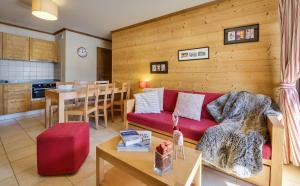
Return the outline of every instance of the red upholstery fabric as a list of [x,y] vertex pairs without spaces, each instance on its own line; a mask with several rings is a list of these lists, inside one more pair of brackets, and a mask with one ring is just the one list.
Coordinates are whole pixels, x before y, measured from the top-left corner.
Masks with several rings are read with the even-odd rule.
[[[128,113],[127,116],[128,121],[134,123],[138,124],[158,130],[172,134],[172,114],[173,113],[164,111],[159,114],[142,114]],[[179,122],[179,126],[185,138],[191,139],[196,141],[200,140],[206,129],[217,124],[214,120],[206,119],[202,119],[199,121],[189,119],[180,117]],[[263,158],[266,159],[270,159],[271,157],[271,148],[270,144],[267,144],[263,145]]]
[[196,94],[204,94],[205,96],[204,101],[202,107],[201,114],[201,118],[205,119],[209,119],[213,120],[213,117],[208,113],[206,109],[207,105],[208,104],[223,95],[224,94],[219,93],[215,93],[199,92],[193,92]]
[[163,108],[164,111],[173,112],[175,108],[177,100],[178,94],[178,90],[172,90],[164,89],[164,93]]
[[[169,133],[172,133],[173,124],[172,121],[172,114],[173,113],[164,111],[159,114],[141,114],[129,113],[127,116],[128,121],[131,122],[139,124]],[[198,141],[200,139],[207,128],[216,125],[217,123],[212,120],[203,119],[199,121],[189,119],[180,117],[179,122],[179,126],[182,131],[183,134],[186,138]]]
[[80,167],[86,158],[89,152],[89,124],[85,122],[75,123],[64,123],[55,125],[53,128],[48,129],[42,133],[37,137],[37,160],[38,174],[46,176],[59,175],[75,173]]
[[263,145],[262,149],[262,153],[263,159],[271,159],[272,151],[270,143],[267,143]]

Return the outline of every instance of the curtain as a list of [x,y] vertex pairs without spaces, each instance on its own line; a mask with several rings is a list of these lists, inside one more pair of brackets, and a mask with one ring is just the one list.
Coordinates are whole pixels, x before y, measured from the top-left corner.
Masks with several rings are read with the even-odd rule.
[[280,0],[279,3],[280,28],[281,30],[281,54],[280,58],[281,68],[281,74],[282,82],[280,87],[280,91],[279,102],[280,108],[283,114],[284,130],[284,163],[287,164],[291,162],[298,167],[300,164],[300,112],[299,95],[296,89],[296,82],[300,77],[300,8],[300,0]]

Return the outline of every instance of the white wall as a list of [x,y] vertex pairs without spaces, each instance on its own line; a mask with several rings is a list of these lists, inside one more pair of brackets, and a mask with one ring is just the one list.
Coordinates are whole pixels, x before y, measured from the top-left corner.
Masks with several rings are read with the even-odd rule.
[[[87,81],[91,81],[96,80],[97,72],[97,47],[107,48],[111,48],[111,42],[109,42],[99,39],[69,31],[65,31],[65,52],[60,52],[65,54],[65,59],[60,61],[64,61],[64,64],[62,64],[62,68],[64,66],[62,74],[63,75],[62,79],[66,81],[81,80]],[[87,49],[88,53],[87,57],[82,58],[77,55],[77,49],[80,47],[84,47]]]
[[51,34],[48,34],[35,31],[24,29],[7,25],[3,24],[0,23],[0,32],[2,32],[14,34],[18,35],[27,36],[34,38],[47,40],[52,41],[56,40],[55,39],[55,36]]

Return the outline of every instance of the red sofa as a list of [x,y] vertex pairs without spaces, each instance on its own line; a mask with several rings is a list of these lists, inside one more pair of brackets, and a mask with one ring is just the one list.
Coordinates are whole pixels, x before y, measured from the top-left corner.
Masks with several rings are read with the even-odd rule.
[[[171,138],[172,130],[172,114],[175,108],[178,94],[179,90],[174,90],[164,89],[164,98],[163,111],[158,114],[134,114],[134,100],[126,100],[125,105],[125,109],[124,120],[124,128],[135,128],[145,130],[150,130],[154,132],[154,134],[163,135]],[[204,94],[205,96],[202,108],[200,121],[193,120],[181,117],[180,116],[179,122],[179,126],[183,133],[186,143],[196,145],[199,140],[207,129],[212,126],[219,125],[214,120],[210,114],[206,110],[207,104],[214,100],[223,95],[224,94],[216,93],[199,92],[191,91],[181,91],[184,92],[188,92],[198,94]],[[272,153],[271,143],[268,143],[263,146],[263,152],[264,164],[270,164]],[[271,181],[267,181],[268,184],[261,184],[261,182],[253,182],[260,185],[270,185]],[[271,174],[269,173],[263,173],[266,174]],[[271,169],[270,167],[267,168]]]

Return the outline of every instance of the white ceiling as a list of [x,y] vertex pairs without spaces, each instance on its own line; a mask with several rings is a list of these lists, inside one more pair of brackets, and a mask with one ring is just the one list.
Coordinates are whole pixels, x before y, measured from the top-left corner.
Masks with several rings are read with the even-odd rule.
[[0,21],[6,22],[22,26],[33,28],[52,33],[62,28],[68,28],[106,38],[111,38],[110,31],[137,23],[174,12],[208,2],[213,1],[214,0],[53,0],[59,7],[58,21],[54,21],[54,22],[42,20],[35,17],[31,14],[31,0],[0,0]]

